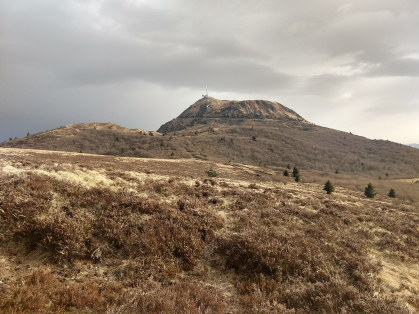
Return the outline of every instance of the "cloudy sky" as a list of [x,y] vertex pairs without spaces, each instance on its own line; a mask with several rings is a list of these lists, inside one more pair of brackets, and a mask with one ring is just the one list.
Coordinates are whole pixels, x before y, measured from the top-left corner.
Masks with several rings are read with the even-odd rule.
[[160,125],[177,116],[203,94],[207,84],[211,96],[220,99],[261,99],[277,101],[294,110],[311,122],[375,139],[386,139],[407,144],[419,142],[419,0],[355,0],[254,0],[61,0],[0,0],[0,141],[69,124],[88,122],[113,122],[129,128],[157,129]]

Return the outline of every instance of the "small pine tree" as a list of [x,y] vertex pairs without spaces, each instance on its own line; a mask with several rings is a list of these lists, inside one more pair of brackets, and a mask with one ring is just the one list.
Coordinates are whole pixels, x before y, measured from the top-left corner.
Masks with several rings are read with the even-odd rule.
[[27,132],[27,136],[30,136],[30,134],[31,133]]
[[12,140],[11,136],[9,139],[10,140]]
[[394,189],[392,188],[391,188],[388,194],[389,197],[391,198],[395,198],[396,197],[396,193]]
[[334,193],[334,187],[330,180],[328,180],[325,185],[323,189],[324,190],[328,193],[326,194],[332,194],[333,191]]
[[300,176],[298,173],[295,178],[295,182],[300,182],[301,181]]
[[252,140],[255,141],[257,141],[256,136],[252,136]]
[[150,130],[149,134],[150,136],[154,136],[154,135]]
[[299,171],[297,167],[295,166],[294,166],[293,171],[293,175],[295,178],[298,174],[299,176]]
[[289,173],[288,170],[285,170],[284,172],[284,176],[289,177]]
[[218,175],[215,170],[212,169],[212,166],[209,171],[206,171],[207,175],[210,177],[217,177]]
[[119,141],[119,137],[115,137],[117,138],[114,140],[118,142]]
[[339,172],[336,168],[335,174],[339,174]]
[[291,169],[291,168],[290,164],[287,164],[287,169]]
[[372,184],[370,182],[367,187],[365,189],[364,193],[366,197],[370,198],[374,198],[377,193],[376,193]]
[[173,153],[172,151],[171,156],[174,156],[174,152]]

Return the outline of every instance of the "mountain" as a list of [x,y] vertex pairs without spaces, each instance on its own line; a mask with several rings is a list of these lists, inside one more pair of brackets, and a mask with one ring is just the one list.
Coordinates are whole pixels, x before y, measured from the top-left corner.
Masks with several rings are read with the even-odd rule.
[[419,150],[419,144],[410,144],[409,146],[416,148],[418,148]]
[[232,162],[251,165],[284,168],[287,164],[296,165],[301,169],[314,170],[326,173],[334,172],[358,174],[369,176],[386,178],[407,177],[418,177],[419,169],[419,150],[397,143],[381,140],[372,140],[353,134],[319,126],[309,122],[292,110],[278,103],[260,100],[232,101],[205,98],[198,101],[188,108],[176,118],[162,125],[157,132],[150,132],[139,129],[127,129],[111,123],[95,123],[71,125],[13,140],[0,143],[0,147],[23,148],[38,149],[130,157],[145,157],[171,159],[190,158],[219,162]]
[[168,122],[161,126],[158,130],[160,133],[178,131],[184,129],[196,123],[205,123],[209,120],[214,119],[260,119],[277,120],[284,119],[307,122],[302,117],[292,110],[276,102],[261,100],[249,100],[241,101],[219,100],[212,98],[204,98],[199,100],[179,115],[179,117]]

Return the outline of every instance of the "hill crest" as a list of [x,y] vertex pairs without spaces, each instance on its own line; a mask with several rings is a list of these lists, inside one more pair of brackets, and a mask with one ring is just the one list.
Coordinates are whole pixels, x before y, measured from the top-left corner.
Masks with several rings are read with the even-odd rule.
[[175,131],[184,128],[184,125],[188,125],[192,120],[215,119],[264,119],[271,120],[286,119],[301,122],[307,122],[306,120],[294,111],[286,107],[279,103],[265,100],[245,100],[241,101],[231,100],[220,100],[213,98],[202,98],[196,102],[184,111],[176,118],[162,125],[157,131],[161,133]]
[[304,120],[302,117],[292,110],[276,102],[261,100],[246,100],[242,101],[230,100],[220,100],[212,98],[204,98],[199,100],[192,105],[178,116],[178,118],[192,118],[197,117],[220,118],[259,118],[275,119],[286,118],[298,120]]

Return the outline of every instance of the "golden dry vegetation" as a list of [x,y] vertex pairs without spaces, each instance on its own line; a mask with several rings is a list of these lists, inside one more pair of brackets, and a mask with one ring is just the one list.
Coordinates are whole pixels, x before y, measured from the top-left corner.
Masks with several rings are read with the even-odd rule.
[[384,140],[372,140],[352,134],[322,127],[309,122],[290,109],[278,103],[260,100],[252,101],[228,101],[209,98],[204,98],[189,107],[177,118],[162,125],[156,133],[137,129],[129,129],[110,123],[90,123],[71,125],[0,143],[1,147],[39,149],[129,157],[175,159],[188,158],[219,162],[231,162],[264,167],[284,167],[288,164],[294,164],[305,170],[330,173],[337,171],[342,174],[387,180],[402,179],[410,179],[419,177],[419,149]]
[[329,173],[337,170],[341,174],[347,174],[389,179],[406,179],[419,177],[419,149],[384,140],[370,140],[363,137],[310,124],[291,120],[231,119],[214,119],[195,122],[191,121],[185,129],[168,133],[152,133],[141,131],[126,131],[104,127],[100,124],[74,126],[77,132],[70,128],[63,128],[1,143],[1,147],[38,149],[130,157],[171,159],[188,158],[219,162],[233,162],[257,166],[284,167],[288,164],[294,164],[303,169]]
[[[188,159],[148,159],[0,148],[0,312],[7,313],[334,313],[417,313],[419,309],[419,214],[414,202],[398,199],[391,199],[377,187],[378,196],[368,200],[361,191],[344,187],[363,183],[367,176],[357,180],[350,176],[300,169],[303,180],[300,184],[282,175],[284,168],[247,165]],[[321,189],[328,178],[335,184],[335,192],[329,196]],[[397,181],[406,191],[417,189],[416,183]],[[209,178],[205,172],[211,168],[217,172],[217,177]],[[389,178],[381,184],[397,184]]]

